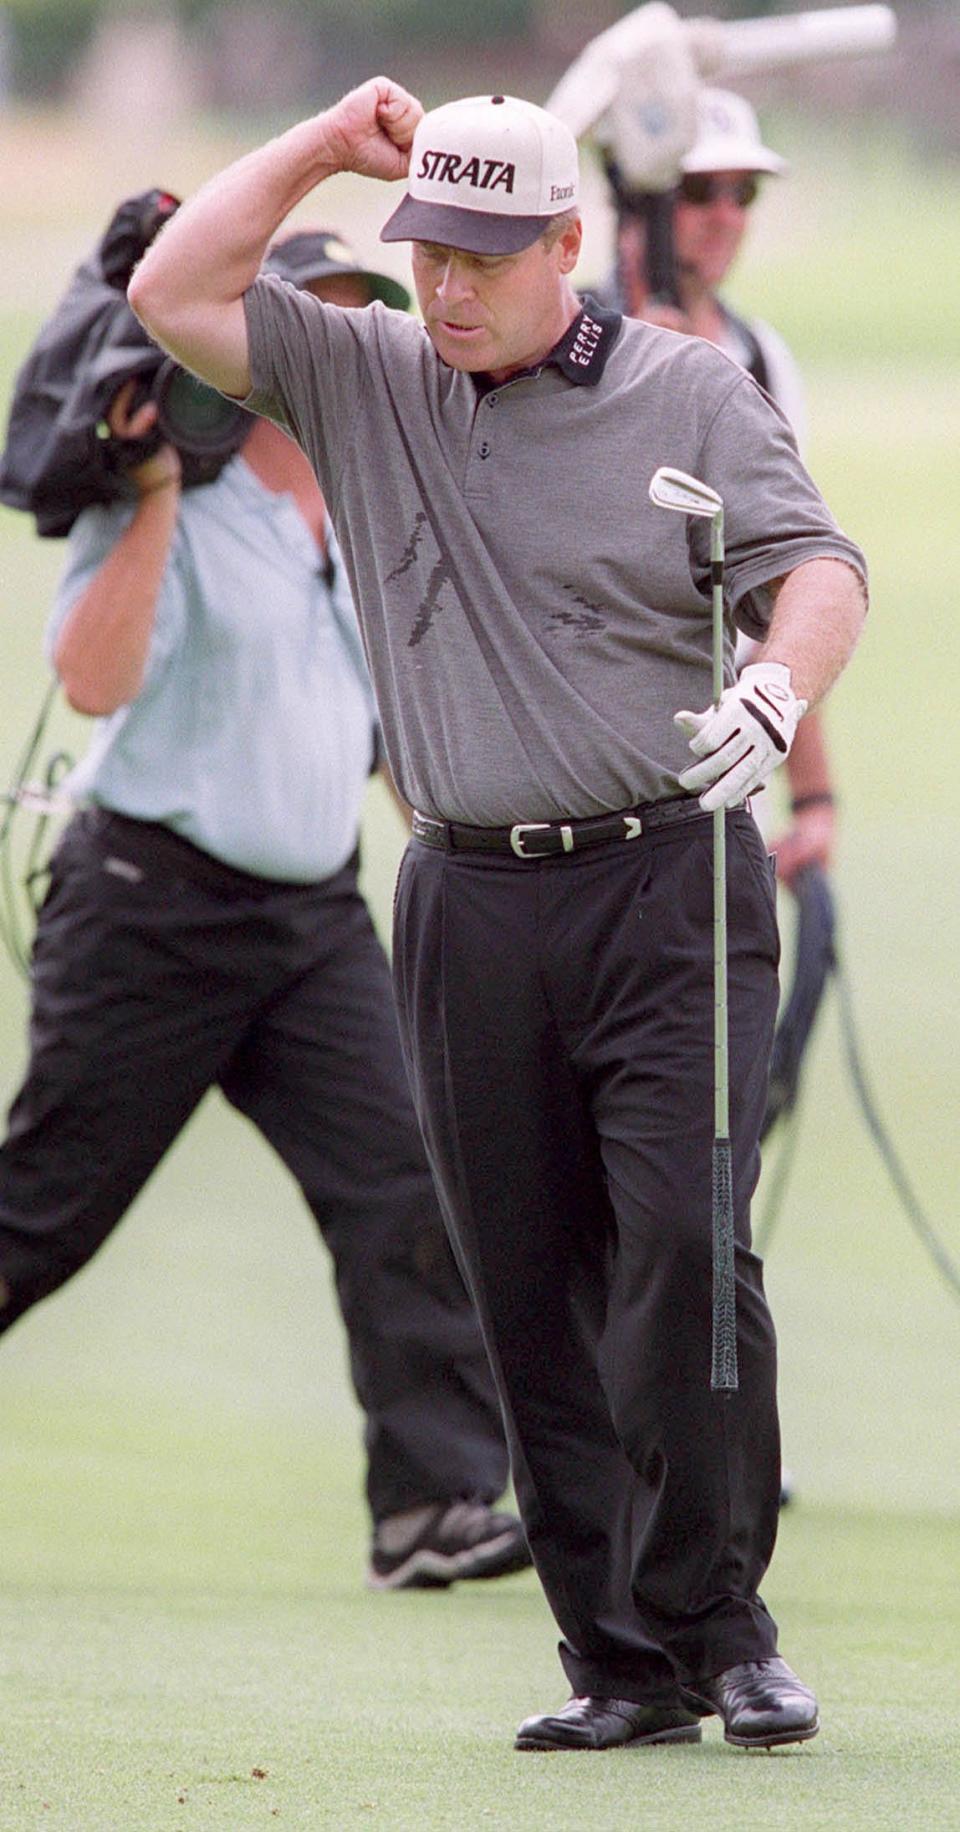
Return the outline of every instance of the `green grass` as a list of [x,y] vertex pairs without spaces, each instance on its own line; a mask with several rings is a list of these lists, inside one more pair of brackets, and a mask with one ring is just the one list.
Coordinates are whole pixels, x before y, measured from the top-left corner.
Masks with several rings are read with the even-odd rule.
[[[960,1310],[903,1217],[851,1096],[833,997],[828,998],[808,1069],[797,1162],[770,1251],[767,1276],[779,1328],[785,1451],[799,1485],[765,1589],[788,1655],[821,1692],[824,1732],[811,1746],[772,1760],[738,1754],[710,1726],[701,1749],[623,1752],[599,1758],[517,1757],[509,1745],[518,1718],[563,1699],[553,1626],[531,1576],[443,1596],[373,1597],[361,1586],[367,1535],[360,1433],[327,1264],[294,1188],[252,1131],[211,1096],[96,1263],[9,1335],[0,1355],[0,1832],[168,1832],[169,1827],[504,1828],[554,1832],[757,1828],[945,1828],[956,1822],[960,1534]],[[960,1005],[955,683],[960,677],[960,624],[952,605],[960,452],[955,318],[946,308],[943,277],[960,263],[960,177],[873,133],[854,151],[774,122],[796,175],[765,195],[738,297],[778,322],[802,354],[810,388],[811,466],[837,513],[871,558],[874,606],[861,650],[827,710],[842,792],[843,844],[835,882],[862,1043],[881,1108],[914,1183],[956,1260]],[[35,540],[25,519],[1,511],[0,770],[8,774],[42,693],[41,633],[62,550]],[[67,240],[83,248],[113,201],[114,160],[83,170],[83,222],[44,185],[18,193],[20,269],[28,224],[45,280]],[[365,817],[367,886],[384,932],[401,830],[376,787]],[[11,290],[10,267],[0,279],[0,400],[44,301]],[[23,1060],[24,988],[0,962],[0,1076],[11,1095]],[[82,745],[85,724],[57,708],[50,742]],[[372,249],[372,207],[361,186],[353,236]]]
[[[105,1455],[109,1410],[75,1436],[67,1471],[74,1492],[98,1472],[97,1504],[77,1523],[91,1535],[101,1530],[110,1564],[95,1557],[79,1531],[72,1556],[40,1571],[13,1544],[0,1615],[5,1658],[0,1693],[5,1733],[0,1779],[4,1827],[122,1828],[296,1826],[564,1829],[648,1826],[671,1832],[706,1819],[726,1832],[740,1826],[944,1828],[952,1823],[957,1748],[954,1712],[960,1536],[941,1522],[809,1509],[786,1518],[768,1599],[787,1624],[788,1651],[821,1692],[825,1728],[815,1744],[769,1760],[733,1752],[710,1723],[699,1749],[621,1752],[602,1757],[520,1757],[509,1749],[512,1725],[529,1710],[563,1697],[549,1651],[553,1632],[532,1577],[515,1578],[483,1591],[383,1598],[359,1590],[354,1555],[362,1528],[343,1498],[350,1486],[350,1458],[326,1458],[321,1540],[312,1492],[312,1451],[282,1457],[266,1428],[222,1433],[218,1457],[173,1415],[150,1419],[152,1482],[132,1454]],[[229,1509],[223,1530],[215,1530],[216,1507]]]
[[960,250],[956,214],[957,166],[878,122],[859,130],[814,129],[794,116],[764,112],[764,125],[771,142],[791,160],[788,176],[765,185],[732,292],[748,309],[775,322],[805,367],[828,356],[851,366],[881,366],[892,383],[914,362],[955,378],[960,348],[960,329],[948,303],[944,280]]

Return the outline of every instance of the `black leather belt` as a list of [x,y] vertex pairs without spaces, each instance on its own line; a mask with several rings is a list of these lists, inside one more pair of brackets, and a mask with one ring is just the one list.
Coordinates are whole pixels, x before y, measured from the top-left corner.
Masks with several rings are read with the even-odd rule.
[[512,855],[525,860],[566,855],[597,845],[638,839],[643,833],[699,817],[709,821],[696,798],[688,797],[649,803],[613,814],[567,821],[521,822],[502,827],[479,827],[441,820],[413,812],[412,836],[427,846],[446,851],[474,851]]

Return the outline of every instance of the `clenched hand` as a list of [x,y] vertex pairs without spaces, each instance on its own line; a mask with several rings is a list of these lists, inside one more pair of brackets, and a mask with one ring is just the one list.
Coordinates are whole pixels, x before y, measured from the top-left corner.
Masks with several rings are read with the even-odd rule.
[[391,79],[381,76],[369,80],[343,97],[324,117],[327,139],[341,169],[388,181],[400,180],[406,176],[414,133],[424,111],[419,101]]

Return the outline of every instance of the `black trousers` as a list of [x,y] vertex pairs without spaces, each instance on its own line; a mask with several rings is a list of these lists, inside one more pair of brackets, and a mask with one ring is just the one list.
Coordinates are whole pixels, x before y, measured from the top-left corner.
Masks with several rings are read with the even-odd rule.
[[284,886],[231,871],[163,829],[93,811],[74,817],[58,848],[35,942],[30,1062],[0,1155],[0,1329],[78,1270],[107,1238],[205,1093],[213,1084],[260,1129],[298,1182],[332,1254],[355,1391],[366,1416],[367,1492],[374,1519],[419,1503],[468,1495],[493,1500],[507,1484],[508,1462],[500,1411],[475,1315],[449,1247],[417,1126],[399,1044],[389,971],[351,865],[317,886]]
[[575,1693],[652,1700],[673,1698],[677,1679],[705,1676],[774,1651],[777,1631],[756,1591],[775,1543],[780,1475],[774,1333],[748,1228],[777,999],[778,942],[772,872],[751,816],[741,811],[728,817],[729,996],[740,1390],[732,1396],[711,1391],[711,1169],[714,1120],[712,826],[709,815],[629,842],[544,861],[438,852],[412,841],[402,864],[395,910],[394,978],[416,1104],[449,1223],[480,1313],[505,1411],[518,1497],[535,1563],[562,1634],[561,1657]]

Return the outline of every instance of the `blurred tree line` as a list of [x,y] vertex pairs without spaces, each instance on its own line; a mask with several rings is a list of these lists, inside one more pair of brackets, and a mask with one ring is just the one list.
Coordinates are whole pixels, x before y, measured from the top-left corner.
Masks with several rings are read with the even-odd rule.
[[[429,100],[462,86],[466,70],[476,90],[510,83],[539,100],[589,38],[631,9],[631,0],[0,0],[0,89],[21,97],[58,99],[76,93],[92,61],[97,63],[102,91],[112,69],[130,73],[142,42],[142,62],[157,55],[157,29],[165,30],[166,57],[183,68],[185,92],[201,106],[263,114],[325,103],[377,68],[385,68]],[[801,102],[836,112],[859,106],[908,117],[943,145],[960,151],[960,0],[892,0],[900,27],[895,57],[874,61],[873,70],[852,66],[799,75],[794,87]],[[671,0],[681,16],[739,17],[806,9],[820,0]]]
[[[97,29],[112,19],[172,17],[183,29],[188,42],[221,33],[229,15],[256,12],[269,15],[277,35],[302,42],[309,33],[319,40],[341,45],[365,39],[371,54],[383,43],[468,45],[480,39],[521,41],[530,31],[537,0],[266,0],[258,7],[231,0],[0,0],[0,11],[9,21],[11,85],[19,93],[55,93],[64,83]],[[573,0],[570,11],[588,13]]]

